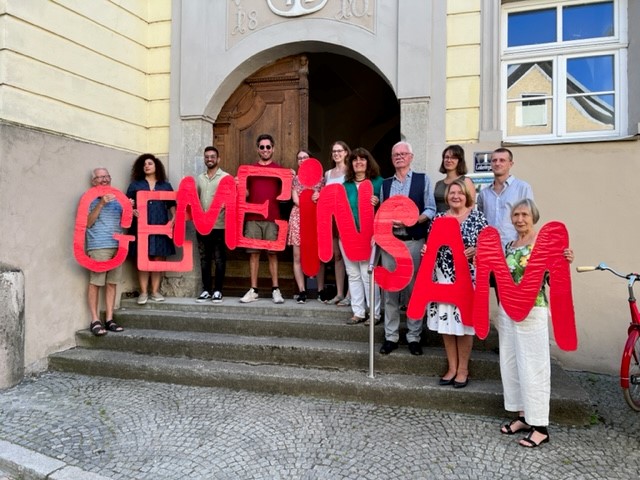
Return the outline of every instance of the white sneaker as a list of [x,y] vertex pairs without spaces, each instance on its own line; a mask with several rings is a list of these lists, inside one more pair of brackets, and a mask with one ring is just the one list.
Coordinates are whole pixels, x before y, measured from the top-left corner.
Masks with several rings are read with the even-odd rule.
[[215,291],[212,296],[212,302],[215,303],[222,303],[223,299],[222,293],[219,291]]
[[148,300],[148,294],[144,293],[141,293],[137,299],[137,304],[142,305],[146,304]]
[[164,302],[165,300],[165,298],[159,293],[152,294],[148,297],[152,300],[156,302]]
[[205,302],[210,299],[211,299],[211,296],[208,291],[204,290],[196,300],[197,303],[201,303]]
[[252,287],[240,300],[240,303],[248,303],[253,302],[258,300],[258,295]]
[[272,298],[274,303],[276,304],[280,304],[284,303],[284,299],[278,287],[272,291]]

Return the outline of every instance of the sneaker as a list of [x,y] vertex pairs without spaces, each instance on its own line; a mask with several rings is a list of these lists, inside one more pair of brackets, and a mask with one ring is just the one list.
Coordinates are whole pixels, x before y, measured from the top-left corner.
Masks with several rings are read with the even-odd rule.
[[161,302],[165,301],[165,298],[159,293],[152,293],[149,298],[154,301],[157,302]]
[[284,303],[284,299],[278,287],[272,290],[272,298],[274,303],[276,304],[280,304]]
[[301,291],[297,296],[296,301],[298,304],[302,304],[306,303],[306,299],[307,299],[306,295],[306,291]]
[[139,305],[143,305],[147,303],[148,299],[148,294],[144,293],[142,293],[138,296],[137,303]]
[[336,305],[340,307],[346,306],[350,306],[351,304],[351,300],[348,296],[343,299],[339,301],[338,301]]
[[325,297],[324,290],[319,290],[317,295],[317,299],[320,303],[324,303],[325,301]]
[[240,299],[240,303],[248,303],[253,302],[258,300],[258,293],[252,288]]
[[324,303],[331,304],[336,304],[336,306],[339,302],[344,301],[344,297],[339,295],[336,295],[335,297]]
[[223,299],[223,296],[221,292],[219,291],[215,291],[211,299],[213,303],[222,303]]
[[212,298],[208,291],[204,290],[196,300],[197,303],[202,303]]

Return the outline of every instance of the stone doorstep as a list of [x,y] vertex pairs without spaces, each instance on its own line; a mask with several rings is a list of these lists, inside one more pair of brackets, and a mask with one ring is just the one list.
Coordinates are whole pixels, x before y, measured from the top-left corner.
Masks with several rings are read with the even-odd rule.
[[[499,380],[472,380],[465,389],[438,386],[435,377],[398,374],[377,374],[375,378],[369,378],[366,371],[345,371],[263,364],[258,364],[145,355],[128,352],[76,348],[52,355],[49,360],[50,369],[81,374],[107,376],[117,378],[145,380],[196,386],[229,388],[277,394],[298,395],[389,405],[425,408],[462,413],[498,416],[504,416],[502,401],[502,388]],[[584,391],[565,381],[553,382],[551,405],[551,419],[556,423],[579,425],[588,425],[592,409],[587,396]]]

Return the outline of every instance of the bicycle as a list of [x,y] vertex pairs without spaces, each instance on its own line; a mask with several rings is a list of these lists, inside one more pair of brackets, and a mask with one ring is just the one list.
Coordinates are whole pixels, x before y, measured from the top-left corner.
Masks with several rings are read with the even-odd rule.
[[623,352],[620,370],[620,382],[624,397],[629,406],[634,410],[640,412],[640,312],[638,308],[634,294],[633,287],[634,283],[640,279],[640,273],[622,274],[602,263],[596,266],[584,266],[575,268],[580,273],[598,270],[604,271],[608,271],[615,275],[628,281],[628,299],[630,310],[631,322],[628,328],[628,337]]

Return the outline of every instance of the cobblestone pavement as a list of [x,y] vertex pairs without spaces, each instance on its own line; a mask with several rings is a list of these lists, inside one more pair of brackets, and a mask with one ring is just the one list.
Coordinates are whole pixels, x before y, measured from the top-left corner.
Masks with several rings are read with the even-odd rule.
[[593,427],[550,426],[551,442],[533,450],[517,446],[518,436],[500,435],[497,427],[511,417],[496,418],[326,400],[232,391],[224,389],[182,386],[55,373],[46,373],[0,393],[0,439],[112,479],[424,479],[526,478],[533,479],[637,479],[640,475],[640,415],[631,411],[624,402],[616,378],[588,373],[572,373],[589,393],[597,409]]

